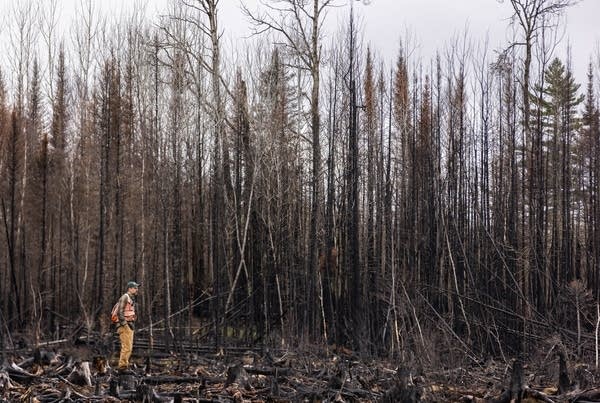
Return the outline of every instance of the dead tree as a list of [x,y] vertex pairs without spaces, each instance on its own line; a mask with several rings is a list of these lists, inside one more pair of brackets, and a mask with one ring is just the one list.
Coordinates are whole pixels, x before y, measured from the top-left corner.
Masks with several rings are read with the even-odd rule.
[[319,327],[317,326],[318,308],[312,301],[316,301],[318,257],[321,246],[320,234],[322,227],[322,211],[321,200],[322,190],[321,167],[320,123],[319,97],[321,52],[320,34],[324,23],[325,12],[328,7],[332,5],[333,0],[314,0],[307,2],[301,2],[293,0],[273,1],[261,1],[264,10],[255,12],[243,5],[243,10],[255,27],[255,34],[271,31],[284,38],[286,49],[300,60],[298,68],[308,71],[312,80],[310,94],[310,120],[312,159],[310,224],[306,287],[308,304],[304,310],[306,328],[314,338],[318,337]]
[[[565,9],[577,2],[577,0],[509,0],[514,12],[512,20],[521,30],[521,41],[511,44],[511,48],[515,46],[522,46],[526,49],[523,64],[523,75],[521,79],[524,146],[529,150],[528,167],[522,167],[529,170],[529,178],[524,178],[527,182],[529,198],[531,206],[527,219],[532,235],[531,269],[537,274],[544,269],[544,236],[543,232],[544,224],[543,170],[542,147],[542,133],[532,133],[531,127],[530,96],[530,79],[533,54],[533,47],[536,42],[538,32],[551,24],[556,24],[556,19],[561,16]],[[530,276],[530,272],[524,272],[520,280],[523,292],[517,308],[522,314],[523,320],[520,324],[518,334],[523,334],[528,315],[526,314],[528,303],[527,286]],[[523,348],[523,336],[517,336],[519,349]],[[525,208],[523,207],[523,221],[525,221]]]

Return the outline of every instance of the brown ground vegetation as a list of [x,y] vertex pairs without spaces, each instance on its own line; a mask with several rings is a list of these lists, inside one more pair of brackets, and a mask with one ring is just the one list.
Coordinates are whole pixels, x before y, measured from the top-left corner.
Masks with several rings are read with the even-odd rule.
[[406,360],[360,356],[347,349],[334,346],[272,350],[264,348],[197,346],[176,352],[179,347],[152,346],[145,338],[139,338],[134,351],[132,373],[120,375],[114,368],[117,358],[117,349],[111,346],[108,352],[101,353],[100,342],[82,343],[82,339],[39,348],[26,348],[4,352],[5,357],[0,374],[0,399],[4,401],[59,402],[121,401],[178,402],[481,402],[497,403],[518,401],[529,402],[600,402],[600,372],[582,360],[570,360],[570,355],[564,345],[554,344],[550,349],[533,354],[524,362],[512,360],[508,362],[493,359],[467,364],[459,362],[453,367],[428,367],[414,357]]

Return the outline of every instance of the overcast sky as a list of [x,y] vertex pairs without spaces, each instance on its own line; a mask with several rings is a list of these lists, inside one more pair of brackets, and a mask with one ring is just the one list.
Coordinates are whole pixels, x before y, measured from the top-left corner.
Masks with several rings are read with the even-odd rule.
[[[337,4],[347,6],[338,8],[328,13],[327,26],[334,31],[348,14],[348,4],[353,2],[355,10],[361,21],[365,39],[376,52],[390,63],[395,60],[398,52],[400,40],[406,41],[409,35],[416,56],[420,56],[427,63],[435,52],[444,48],[446,44],[458,36],[462,36],[466,30],[475,43],[483,42],[488,36],[490,50],[502,48],[510,41],[512,31],[509,27],[512,10],[509,0],[502,3],[497,0],[368,0],[369,5],[365,5],[363,1],[337,0]],[[588,63],[592,55],[597,55],[600,41],[600,0],[583,0],[569,9],[565,15],[565,35],[555,55],[564,58],[566,54],[567,44],[571,44],[575,74],[580,83],[585,82]],[[249,25],[240,11],[240,0],[221,0],[221,26],[227,35],[242,38],[249,33]],[[260,3],[256,0],[241,0],[251,9]],[[596,68],[599,61],[596,56]]]
[[[369,0],[369,6],[360,1],[352,1],[362,25],[365,39],[376,52],[390,64],[397,55],[401,36],[405,42],[407,33],[411,36],[410,43],[416,56],[420,56],[426,64],[437,49],[442,49],[453,37],[462,36],[466,29],[469,35],[475,43],[481,43],[488,35],[490,50],[499,49],[508,43],[511,31],[508,27],[511,8],[508,0],[502,4],[495,0]],[[600,0],[583,0],[567,11],[565,36],[557,51],[557,56],[565,58],[567,43],[572,45],[573,65],[578,81],[583,84],[589,60],[593,56],[598,69],[598,52],[600,40],[600,29],[596,23],[600,14]],[[249,24],[240,11],[240,0],[220,0],[220,24],[226,38],[233,38],[236,43],[243,43],[243,37],[249,34]],[[92,0],[100,12],[122,16],[124,10],[137,3],[147,3],[148,18],[153,19],[160,12],[165,13],[170,0]],[[337,0],[337,4],[345,5],[330,12],[327,21],[328,28],[334,31],[348,14],[350,0]],[[87,0],[57,0],[62,18],[61,26],[67,26],[71,23],[76,5]],[[0,21],[0,34],[6,34],[9,12],[16,0],[0,0],[0,12],[5,21]],[[258,0],[242,0],[252,9],[258,5]]]
[[[509,28],[512,11],[509,0],[501,3],[497,0],[370,0],[368,5],[364,5],[362,1],[354,1],[355,9],[361,20],[364,31],[365,39],[378,54],[391,62],[397,56],[400,40],[406,41],[406,35],[410,36],[417,56],[422,56],[424,63],[456,36],[462,36],[466,30],[474,42],[483,42],[487,35],[491,51],[503,47],[509,42],[512,30]],[[565,36],[557,50],[557,56],[562,57],[566,55],[567,44],[571,43],[573,58],[574,70],[579,81],[585,80],[589,60],[592,55],[597,55],[600,41],[600,0],[584,0],[567,10],[565,17]],[[239,11],[239,0],[221,0],[222,12],[222,27],[233,32],[248,32],[248,25]],[[342,7],[328,15],[328,25],[334,29],[342,18],[347,17],[349,7]],[[250,6],[259,3],[255,0],[241,0]],[[353,0],[339,0],[337,4],[347,4]]]

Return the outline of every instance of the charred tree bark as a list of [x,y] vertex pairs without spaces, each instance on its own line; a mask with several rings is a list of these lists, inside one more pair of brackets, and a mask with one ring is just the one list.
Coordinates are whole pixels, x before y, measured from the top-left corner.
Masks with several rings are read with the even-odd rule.
[[364,337],[361,287],[362,281],[360,255],[359,228],[359,162],[358,139],[358,111],[355,74],[355,43],[354,18],[351,14],[349,33],[350,37],[349,46],[349,60],[348,83],[350,95],[348,141],[347,184],[347,208],[346,225],[347,233],[346,256],[346,267],[349,272],[349,289],[347,294],[348,322],[350,326],[348,333],[355,348],[363,347]]

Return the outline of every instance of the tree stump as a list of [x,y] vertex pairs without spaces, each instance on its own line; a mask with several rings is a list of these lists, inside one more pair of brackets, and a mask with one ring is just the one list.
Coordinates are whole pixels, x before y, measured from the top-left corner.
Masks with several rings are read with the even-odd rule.
[[395,403],[399,402],[406,403],[416,403],[420,402],[421,396],[421,390],[412,381],[410,370],[401,367],[398,372],[396,381],[394,386],[381,398],[380,403]]
[[74,384],[81,386],[92,386],[90,366],[89,362],[82,362],[68,375],[67,380]]

